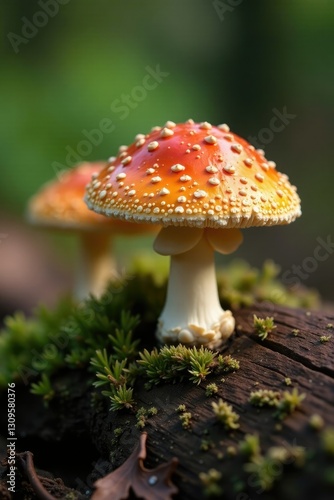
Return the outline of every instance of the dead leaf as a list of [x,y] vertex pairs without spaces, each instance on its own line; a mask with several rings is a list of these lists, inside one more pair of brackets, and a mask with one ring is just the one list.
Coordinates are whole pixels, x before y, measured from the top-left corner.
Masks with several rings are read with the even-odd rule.
[[139,443],[130,456],[119,468],[94,483],[95,491],[90,500],[125,500],[130,496],[130,487],[137,497],[146,500],[171,500],[172,495],[178,492],[177,488],[171,481],[171,476],[179,461],[174,457],[170,462],[162,464],[154,469],[149,470],[144,467],[143,463],[146,457],[146,445],[147,433],[145,432],[140,435]]

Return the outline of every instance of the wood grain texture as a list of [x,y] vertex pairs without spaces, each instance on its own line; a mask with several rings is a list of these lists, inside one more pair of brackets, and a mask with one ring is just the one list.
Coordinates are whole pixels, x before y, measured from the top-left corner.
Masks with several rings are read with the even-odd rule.
[[[180,489],[180,495],[176,498],[193,500],[203,498],[199,474],[213,468],[220,470],[229,470],[231,475],[239,471],[234,469],[241,466],[238,459],[227,457],[227,447],[232,446],[236,447],[246,434],[258,434],[264,452],[271,446],[292,444],[305,447],[306,451],[316,450],[319,445],[317,434],[310,428],[309,419],[312,414],[322,415],[326,426],[334,426],[334,337],[325,343],[320,343],[320,337],[334,332],[327,325],[334,322],[334,317],[318,312],[307,313],[303,310],[295,310],[284,307],[259,305],[254,307],[242,309],[236,313],[237,330],[224,351],[240,361],[240,371],[225,375],[211,376],[199,386],[188,382],[159,385],[147,392],[141,383],[135,390],[137,406],[155,406],[158,410],[157,415],[149,419],[145,429],[148,433],[147,447],[148,453],[146,464],[149,468],[177,456],[179,463],[174,481]],[[136,420],[133,414],[119,412],[107,414],[97,433],[93,432],[94,441],[99,450],[111,459],[114,468],[120,466],[131,452],[141,431],[135,427]],[[306,396],[301,407],[281,422],[275,418],[273,409],[257,409],[249,403],[250,392],[258,389],[291,390],[295,387]],[[240,429],[228,433],[216,420],[210,404],[220,397],[228,402],[240,416]],[[253,314],[260,317],[273,316],[277,327],[265,340],[260,340],[253,327]],[[191,430],[183,429],[176,408],[181,404],[185,404],[188,412],[192,414]],[[205,386],[214,381],[220,389],[212,398],[205,395]],[[226,492],[224,498],[243,500],[247,498],[257,498],[258,493],[250,486],[251,496],[239,497],[235,494]],[[261,493],[261,498],[280,498],[281,493]],[[206,451],[200,450],[203,439],[211,442],[210,450]],[[124,433],[116,440],[113,430],[124,426]],[[327,492],[317,492],[317,498],[326,498]],[[288,388],[285,383],[285,377],[290,377],[292,384]],[[220,452],[228,458],[220,460]],[[294,329],[300,330],[296,337],[293,333]],[[306,493],[313,491],[311,484]],[[298,491],[302,494],[304,488],[300,487]],[[298,473],[303,477],[303,469]]]
[[[156,406],[158,413],[148,418],[144,429],[147,433],[147,458],[144,464],[147,469],[153,469],[175,457],[180,462],[171,480],[180,490],[175,500],[205,500],[199,474],[213,468],[222,472],[224,496],[217,497],[231,500],[270,499],[309,500],[328,500],[334,497],[334,456],[328,461],[321,450],[319,434],[309,426],[310,415],[321,414],[326,426],[334,426],[334,330],[327,325],[334,323],[334,315],[321,312],[310,312],[263,304],[235,311],[237,331],[225,347],[222,354],[229,354],[241,362],[238,372],[210,376],[199,386],[188,381],[158,385],[148,391],[144,388],[145,379],[136,383],[134,394],[136,405],[135,410]],[[29,393],[26,387],[17,387],[17,451],[33,451],[38,467],[60,477],[66,485],[79,490],[77,498],[92,496],[94,482],[122,465],[131,454],[143,429],[138,429],[135,411],[109,412],[109,399],[93,397],[92,373],[88,374],[89,379],[87,388],[87,371],[64,369],[53,378],[56,387],[71,387],[67,397],[56,398],[46,409],[41,399]],[[247,434],[258,434],[263,454],[272,446],[301,446],[315,457],[308,468],[287,467],[281,480],[268,493],[261,490],[251,474],[242,476],[247,488],[237,492],[236,485],[245,465],[239,453],[232,457],[229,447],[236,449]],[[300,408],[281,422],[275,418],[273,408],[256,408],[249,403],[250,392],[258,389],[291,390],[295,387],[306,396]],[[216,419],[212,409],[212,403],[220,398],[230,404],[239,415],[240,428],[228,433]],[[259,338],[253,327],[253,314],[259,317],[273,316],[276,327],[264,341]],[[190,429],[184,429],[176,408],[182,403],[192,415]],[[209,397],[205,394],[206,386],[213,381],[218,385],[218,393]],[[24,480],[18,486],[27,499],[35,499]],[[324,335],[333,335],[328,342],[322,344],[319,338]],[[5,485],[6,471],[2,469],[0,485]],[[325,475],[332,477],[332,483],[324,486]],[[5,437],[6,424],[1,421],[1,431]],[[285,377],[291,378],[291,387],[285,384]],[[121,427],[122,433],[118,436],[113,431]],[[299,330],[298,336],[293,334],[294,328]],[[202,450],[205,443],[209,446],[207,451]]]

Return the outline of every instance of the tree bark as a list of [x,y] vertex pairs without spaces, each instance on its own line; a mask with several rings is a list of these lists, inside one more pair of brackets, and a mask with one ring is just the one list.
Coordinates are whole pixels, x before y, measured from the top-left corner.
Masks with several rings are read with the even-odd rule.
[[[172,480],[180,490],[175,499],[196,500],[205,498],[199,474],[213,468],[223,473],[224,498],[234,500],[287,498],[294,500],[315,498],[325,500],[331,498],[329,487],[324,478],[325,471],[334,472],[334,460],[324,463],[319,434],[309,426],[309,418],[315,414],[322,416],[326,427],[334,425],[334,331],[332,327],[334,315],[263,304],[235,311],[237,330],[226,345],[223,354],[229,354],[240,362],[240,370],[229,374],[210,375],[200,386],[187,381],[159,385],[148,391],[144,387],[144,379],[138,382],[135,389],[136,410],[141,407],[157,407],[157,415],[149,417],[144,430],[148,433],[146,467],[150,469],[175,457],[180,461]],[[127,459],[138,442],[141,430],[136,425],[136,414],[127,411],[109,412],[107,398],[102,398],[97,407],[91,404],[92,391],[87,391],[87,385],[80,372],[64,372],[54,382],[69,386],[74,399],[63,406],[61,402],[44,409],[28,402],[37,400],[24,387],[17,395],[17,424],[18,448],[29,444],[38,466],[60,476],[66,485],[87,493],[87,499],[92,494],[94,481],[119,466]],[[237,478],[243,466],[238,453],[234,457],[230,447],[236,448],[248,433],[259,435],[263,455],[272,446],[300,445],[315,455],[313,472],[304,467],[286,471],[281,479],[269,493],[261,491],[250,475],[246,476],[246,492],[238,493],[230,484],[230,479]],[[295,387],[306,396],[300,407],[282,421],[275,419],[273,408],[256,408],[249,403],[250,393],[258,389],[291,390]],[[240,427],[232,432],[227,431],[215,418],[211,403],[222,397],[240,416]],[[276,327],[264,341],[260,339],[253,327],[253,314],[259,317],[273,316]],[[39,448],[42,439],[47,442],[48,458],[54,449],[61,450],[63,459],[46,464]],[[190,428],[184,430],[176,408],[182,403],[192,415]],[[213,381],[218,385],[218,393],[209,397],[205,394],[206,386]],[[319,337],[333,335],[327,342],[322,343]],[[113,432],[118,428],[123,429],[120,437]],[[204,441],[209,443],[207,451],[202,450]],[[66,456],[72,457],[69,463],[63,464]],[[291,386],[286,385],[285,378],[291,378]]]
[[[290,444],[305,447],[306,452],[319,448],[319,436],[309,426],[309,417],[315,414],[322,416],[326,426],[334,426],[334,335],[328,342],[322,343],[319,337],[332,335],[333,315],[262,304],[251,308],[241,309],[235,313],[237,329],[235,334],[226,346],[224,354],[230,354],[240,362],[240,369],[235,373],[211,376],[199,386],[189,382],[159,385],[147,392],[143,386],[136,389],[137,406],[155,406],[158,411],[157,415],[149,419],[145,429],[148,433],[147,446],[148,450],[147,467],[153,467],[174,457],[178,457],[179,463],[174,480],[180,491],[178,498],[183,500],[205,498],[201,489],[199,474],[213,468],[220,470],[228,470],[231,475],[238,473],[239,461],[228,457],[230,446],[237,447],[247,434],[258,434],[263,452],[270,447]],[[129,455],[137,442],[140,431],[135,427],[135,415],[119,412],[109,414],[98,433],[93,432],[94,440],[98,449],[111,457],[113,467],[118,467]],[[272,408],[257,409],[249,403],[250,393],[258,389],[291,390],[295,387],[306,396],[300,408],[281,422],[274,417]],[[322,495],[320,479],[315,471],[313,478],[309,477],[306,471],[300,468],[299,475],[289,489],[289,498],[328,498],[326,489]],[[213,413],[211,403],[222,397],[240,416],[240,427],[231,433],[226,431],[216,420]],[[260,317],[273,316],[276,328],[262,341],[253,329],[253,314]],[[192,414],[190,430],[183,430],[176,407],[185,403],[187,412]],[[250,496],[238,497],[236,493],[225,491],[225,498],[244,500],[257,497],[259,488],[248,485]],[[218,385],[219,392],[212,397],[205,396],[205,387],[213,381]],[[281,485],[277,493],[261,493],[261,498],[284,498]],[[125,432],[116,441],[113,432],[118,427],[125,428]],[[207,440],[213,444],[208,451],[201,451],[202,440]],[[286,386],[285,378],[291,378],[291,386]],[[227,457],[222,461],[218,460],[221,452]],[[294,493],[295,482],[299,484],[299,490]],[[317,489],[312,497],[312,487]],[[285,478],[285,485],[290,484]]]

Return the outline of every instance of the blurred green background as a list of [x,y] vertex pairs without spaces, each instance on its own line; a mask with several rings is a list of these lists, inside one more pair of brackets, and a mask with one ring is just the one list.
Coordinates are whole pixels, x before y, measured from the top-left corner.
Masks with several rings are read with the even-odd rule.
[[[24,212],[28,199],[45,182],[80,160],[106,159],[117,151],[119,145],[132,142],[135,134],[149,131],[152,126],[164,124],[166,120],[183,121],[190,118],[215,124],[227,122],[232,130],[265,150],[267,158],[276,162],[279,170],[287,174],[298,189],[302,202],[302,217],[289,226],[244,230],[244,245],[232,256],[217,260],[222,264],[235,257],[244,258],[257,267],[267,258],[272,258],[281,266],[282,276],[291,281],[302,272],[304,285],[317,287],[325,298],[334,299],[333,283],[334,253],[330,244],[322,253],[322,261],[313,256],[321,237],[325,241],[331,236],[333,228],[333,176],[334,32],[334,3],[330,0],[283,0],[279,1],[257,0],[171,0],[167,1],[53,0],[4,0],[0,6],[2,41],[0,148],[0,203],[2,244],[0,250],[7,256],[1,266],[19,270],[28,247],[23,238],[18,251],[16,232],[23,231],[26,238],[46,242],[46,251],[58,262],[50,281],[61,288],[61,281],[71,274],[76,252],[70,237],[38,234],[24,223]],[[119,253],[126,259],[137,253],[137,242],[119,242]],[[110,128],[101,135],[94,133],[106,118]],[[140,241],[140,247],[150,247],[151,239]],[[145,88],[146,76],[151,73],[150,88]],[[31,290],[37,285],[34,281],[29,284]]]

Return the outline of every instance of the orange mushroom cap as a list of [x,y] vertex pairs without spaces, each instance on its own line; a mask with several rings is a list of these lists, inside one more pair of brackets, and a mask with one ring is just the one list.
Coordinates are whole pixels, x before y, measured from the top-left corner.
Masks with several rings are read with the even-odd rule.
[[295,187],[290,184],[287,176],[277,171],[274,162],[267,161],[262,151],[256,149],[245,140],[230,131],[226,124],[214,126],[206,122],[196,124],[192,119],[179,124],[168,121],[164,127],[154,127],[149,134],[138,134],[132,144],[127,147],[122,145],[116,158],[112,158],[99,174],[88,184],[85,200],[88,206],[96,212],[130,221],[181,226],[240,228],[254,226],[288,224],[301,215],[300,200]]
[[55,228],[85,231],[113,231],[124,234],[131,233],[138,233],[148,231],[152,232],[153,227],[146,225],[137,226],[120,220],[114,220],[95,213],[88,209],[83,200],[86,186],[91,179],[96,177],[107,163],[102,161],[100,162],[85,162],[77,165],[63,174],[60,179],[53,180],[48,182],[29,200],[27,210],[27,217],[30,222],[36,225]]

